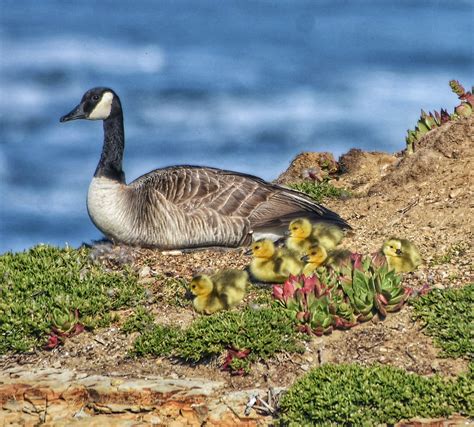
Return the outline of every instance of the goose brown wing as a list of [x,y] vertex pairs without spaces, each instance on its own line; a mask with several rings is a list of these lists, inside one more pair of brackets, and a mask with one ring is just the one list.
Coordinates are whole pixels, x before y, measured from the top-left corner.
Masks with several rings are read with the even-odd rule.
[[193,166],[176,166],[153,171],[133,181],[130,185],[136,187],[144,187],[145,192],[158,191],[170,203],[182,210],[189,213],[195,213],[201,209],[211,210],[227,217],[248,218],[251,229],[286,226],[292,219],[303,216],[316,220],[323,220],[337,224],[342,227],[349,227],[347,223],[335,213],[314,202],[302,193],[271,184],[255,176],[213,168]]

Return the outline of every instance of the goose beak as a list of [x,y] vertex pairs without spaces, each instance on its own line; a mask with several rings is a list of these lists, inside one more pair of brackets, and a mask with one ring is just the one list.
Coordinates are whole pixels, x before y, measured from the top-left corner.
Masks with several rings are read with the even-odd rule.
[[189,300],[193,300],[195,297],[191,291],[189,290],[191,289],[187,289],[185,295],[185,299]]
[[65,115],[60,118],[60,123],[79,119],[85,119],[86,115],[83,108],[83,104],[81,103],[72,110],[72,111]]

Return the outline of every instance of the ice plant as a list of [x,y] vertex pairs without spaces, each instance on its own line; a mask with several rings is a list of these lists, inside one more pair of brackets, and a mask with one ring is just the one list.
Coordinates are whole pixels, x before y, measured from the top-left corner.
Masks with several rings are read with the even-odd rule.
[[452,90],[462,102],[455,109],[451,116],[446,110],[442,109],[438,112],[436,111],[427,113],[421,109],[421,114],[414,130],[407,130],[406,142],[407,146],[406,152],[409,154],[413,154],[415,147],[415,142],[419,141],[426,133],[433,129],[441,126],[446,123],[457,119],[461,117],[467,117],[471,115],[474,108],[474,96],[472,92],[466,91],[462,85],[456,80],[451,80],[449,84]]

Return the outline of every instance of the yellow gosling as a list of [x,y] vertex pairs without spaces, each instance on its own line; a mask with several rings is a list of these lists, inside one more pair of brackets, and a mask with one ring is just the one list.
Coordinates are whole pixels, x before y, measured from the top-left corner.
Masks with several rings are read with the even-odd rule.
[[392,238],[383,243],[382,251],[386,258],[390,270],[394,270],[398,273],[409,272],[413,271],[423,262],[416,246],[409,241],[405,239]]
[[239,304],[245,296],[246,287],[248,279],[248,273],[238,270],[225,270],[212,276],[204,275],[195,276],[192,280],[190,286],[190,291],[195,297],[193,300],[193,305],[197,312],[207,314],[211,314],[217,311],[231,308]]
[[302,269],[302,263],[293,255],[287,251],[276,249],[274,244],[271,240],[265,239],[254,242],[251,247],[252,257],[250,265],[250,271],[253,277],[258,281],[274,283],[282,283],[287,279],[290,274],[299,274]]
[[324,247],[319,245],[311,246],[304,257],[300,258],[305,262],[303,269],[303,275],[308,276],[314,274],[319,267],[323,265],[328,257],[327,251]]
[[328,251],[332,250],[338,246],[344,237],[344,233],[342,229],[335,225],[323,222],[319,222],[314,224],[313,223],[311,236],[322,246]]
[[316,244],[317,242],[312,236],[312,224],[308,219],[304,218],[294,219],[289,225],[288,232],[288,237],[286,240],[286,246],[289,250],[293,251],[298,254],[304,254],[308,251],[310,247]]

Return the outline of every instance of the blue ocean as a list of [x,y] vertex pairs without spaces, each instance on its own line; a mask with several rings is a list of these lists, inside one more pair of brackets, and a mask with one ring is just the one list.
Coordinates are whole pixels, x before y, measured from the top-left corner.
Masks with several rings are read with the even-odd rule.
[[452,108],[458,103],[447,82],[454,78],[470,88],[474,77],[472,28],[474,1],[281,0],[163,0],[119,1],[1,0],[0,13],[0,252],[22,250],[39,243],[75,246],[102,237],[87,217],[86,200],[87,188],[101,153],[102,123],[79,121],[60,125],[59,117],[73,109],[88,88],[108,85],[120,95],[125,115],[126,146],[124,166],[128,182],[152,169],[175,164],[207,165],[250,173],[272,180],[285,170],[294,156],[303,151],[330,151],[338,156],[352,147],[370,150],[397,151],[403,149],[406,130],[415,125],[420,109]]

